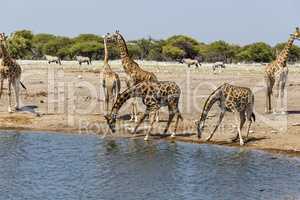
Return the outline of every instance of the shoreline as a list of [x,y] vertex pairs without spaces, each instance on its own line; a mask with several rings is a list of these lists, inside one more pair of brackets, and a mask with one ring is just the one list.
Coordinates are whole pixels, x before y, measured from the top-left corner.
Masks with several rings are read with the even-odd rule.
[[[170,138],[169,135],[161,135],[155,134],[157,135],[151,135],[150,141],[153,140],[164,140],[170,142],[182,142],[201,145],[203,144],[212,145],[216,145],[222,147],[230,147],[237,148],[245,150],[256,150],[277,155],[283,155],[300,158],[300,151],[294,150],[285,149],[281,149],[265,147],[257,147],[245,144],[244,146],[240,146],[236,141],[235,143],[227,141],[211,141],[207,142],[202,140],[195,139],[190,136],[177,136],[174,138]],[[85,130],[79,130],[75,128],[59,128],[53,129],[41,128],[37,128],[17,127],[19,128],[11,127],[0,127],[0,131],[19,131],[30,132],[36,134],[39,132],[43,132],[51,134],[62,134],[85,135],[89,135],[102,136],[105,134],[101,134],[90,131],[89,133],[80,133]],[[132,139],[143,138],[146,134],[138,134],[134,136],[130,134],[118,134],[112,135],[108,134],[107,138],[122,139]]]

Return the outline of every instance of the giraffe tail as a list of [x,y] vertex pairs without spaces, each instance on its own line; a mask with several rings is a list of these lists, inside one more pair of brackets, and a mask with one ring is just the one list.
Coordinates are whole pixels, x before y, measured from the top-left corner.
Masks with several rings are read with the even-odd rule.
[[254,113],[252,111],[251,117],[251,121],[252,119],[254,123],[256,121],[256,117]]
[[2,97],[3,89],[3,80],[1,80],[0,87],[0,99]]
[[27,90],[26,86],[20,81],[21,86],[26,90]]
[[183,118],[180,112],[178,110],[178,117],[182,122],[183,120]]

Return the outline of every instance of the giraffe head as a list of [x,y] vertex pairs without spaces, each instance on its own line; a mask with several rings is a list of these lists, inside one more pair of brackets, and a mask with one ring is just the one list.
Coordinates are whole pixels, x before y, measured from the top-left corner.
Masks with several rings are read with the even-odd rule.
[[6,37],[5,33],[0,33],[0,43],[5,44],[6,43],[7,35]]
[[106,42],[113,43],[114,41],[114,39],[110,33],[107,33],[107,34],[103,36],[103,38],[105,41]]
[[296,39],[300,40],[300,32],[299,27],[297,27],[294,33],[291,34],[291,36],[295,39]]
[[108,42],[112,42],[112,43],[122,40],[124,40],[122,36],[118,30],[115,31],[115,32],[111,34],[109,32],[106,36],[106,38]]
[[107,123],[111,131],[114,133],[116,132],[116,115],[112,114],[108,115],[106,115],[104,116],[107,121]]

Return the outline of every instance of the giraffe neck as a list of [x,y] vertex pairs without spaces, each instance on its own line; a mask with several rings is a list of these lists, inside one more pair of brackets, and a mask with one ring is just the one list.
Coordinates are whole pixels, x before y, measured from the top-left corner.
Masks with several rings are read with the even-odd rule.
[[10,66],[10,64],[12,60],[8,52],[6,47],[5,47],[3,43],[1,43],[0,46],[2,53],[2,58],[3,56],[2,61],[2,63],[6,66]]
[[119,36],[117,39],[117,43],[119,50],[121,59],[123,60],[124,59],[129,58],[129,55],[127,46],[124,38],[120,35]]
[[200,126],[204,127],[205,123],[206,120],[209,112],[216,101],[220,100],[221,89],[223,86],[223,85],[218,88],[211,94],[210,95],[206,101],[204,105],[200,120],[198,126]]
[[104,38],[104,54],[105,52],[104,57],[104,63],[107,64],[108,64],[108,62],[109,58],[107,45],[106,38]]
[[127,89],[122,93],[118,95],[117,99],[114,104],[111,111],[111,115],[114,116],[112,115],[116,116],[118,113],[118,112],[123,105],[126,101],[132,98],[141,96],[141,91],[139,86],[137,85],[136,85],[132,87]]
[[276,59],[276,63],[278,63],[280,67],[284,67],[287,65],[285,65],[288,59],[289,53],[291,48],[292,48],[294,40],[294,38],[295,37],[291,36],[288,41],[284,48],[279,54]]

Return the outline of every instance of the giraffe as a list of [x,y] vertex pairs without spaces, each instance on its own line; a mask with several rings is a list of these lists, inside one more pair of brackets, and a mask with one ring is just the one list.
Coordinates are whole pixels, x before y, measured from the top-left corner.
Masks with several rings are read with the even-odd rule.
[[236,141],[239,137],[241,147],[244,143],[242,136],[241,131],[246,120],[246,118],[249,122],[247,133],[247,139],[249,132],[251,126],[252,120],[255,121],[255,114],[253,113],[254,101],[254,96],[252,92],[249,88],[244,87],[240,87],[228,84],[229,83],[224,83],[213,92],[209,96],[204,105],[200,120],[196,124],[197,126],[198,138],[201,138],[201,135],[204,129],[205,123],[206,118],[207,120],[208,113],[213,105],[218,101],[221,111],[218,122],[213,131],[210,135],[205,141],[209,141],[213,136],[222,121],[226,111],[235,113],[236,120],[238,132],[236,136],[232,141]]
[[103,80],[103,87],[105,98],[106,113],[108,113],[109,109],[110,97],[111,99],[114,95],[114,101],[115,101],[119,93],[121,88],[121,83],[118,74],[112,70],[108,62],[109,58],[109,55],[107,45],[108,35],[106,35],[102,38],[104,38],[104,53],[105,51],[104,60]]
[[[158,80],[154,73],[143,70],[129,55],[127,46],[124,38],[120,33],[119,31],[114,32],[116,33],[110,34],[110,41],[118,43],[117,44],[122,62],[122,65],[126,74],[126,83],[128,87],[130,87],[143,81],[158,81]],[[133,120],[137,123],[137,110],[136,105],[137,107],[137,102],[135,101],[132,105],[131,120]],[[158,120],[158,113],[156,114],[157,118],[157,122]]]
[[181,91],[179,87],[176,83],[167,81],[160,81],[156,82],[150,81],[145,81],[137,84],[127,89],[119,95],[112,108],[111,113],[105,116],[106,119],[111,131],[114,133],[117,116],[119,110],[122,106],[128,99],[137,97],[142,98],[143,103],[146,107],[144,114],[137,124],[133,132],[134,135],[138,128],[143,121],[146,117],[150,116],[150,127],[147,132],[144,140],[148,140],[154,124],[156,120],[155,121],[155,116],[157,112],[161,107],[168,106],[169,116],[166,128],[164,129],[164,133],[167,132],[172,121],[177,113],[177,119],[175,123],[175,127],[171,137],[175,137],[176,132],[179,119],[183,120],[180,112],[178,107],[178,103],[180,98]]
[[276,60],[266,66],[264,76],[266,84],[266,104],[265,109],[266,113],[271,113],[272,111],[271,100],[271,96],[273,93],[273,89],[275,86],[275,98],[277,98],[277,108],[273,111],[277,112],[278,111],[282,113],[283,114],[285,114],[285,111],[283,111],[283,100],[285,87],[287,80],[288,74],[287,59],[288,61],[289,52],[292,47],[293,43],[295,39],[300,39],[300,31],[298,27],[297,27],[294,33],[291,34],[289,38],[287,43],[282,51],[277,55]]
[[12,113],[11,103],[12,105],[11,94],[11,87],[13,86],[15,92],[15,96],[16,100],[15,110],[19,110],[19,87],[20,83],[21,85],[25,90],[26,88],[24,85],[20,80],[22,71],[20,65],[13,59],[11,57],[8,52],[7,46],[6,39],[7,38],[4,33],[0,33],[0,48],[2,56],[2,59],[0,69],[0,77],[1,75],[0,82],[0,98],[1,98],[3,90],[3,84],[5,79],[8,79],[8,89],[9,103],[8,112]]

